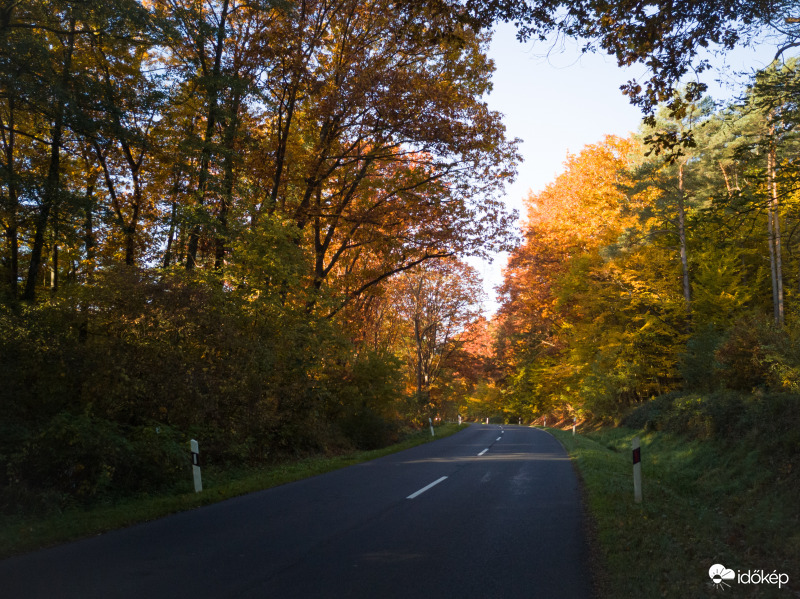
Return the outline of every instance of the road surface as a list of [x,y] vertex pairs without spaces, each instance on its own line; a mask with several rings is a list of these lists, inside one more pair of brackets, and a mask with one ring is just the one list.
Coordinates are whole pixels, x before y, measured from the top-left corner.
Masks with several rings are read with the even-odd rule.
[[0,561],[0,596],[7,598],[103,598],[325,598],[346,597],[375,599],[412,597],[498,599],[589,599],[592,594],[578,483],[568,459],[558,441],[541,430],[514,426],[474,425],[456,435],[366,463],[85,540]]

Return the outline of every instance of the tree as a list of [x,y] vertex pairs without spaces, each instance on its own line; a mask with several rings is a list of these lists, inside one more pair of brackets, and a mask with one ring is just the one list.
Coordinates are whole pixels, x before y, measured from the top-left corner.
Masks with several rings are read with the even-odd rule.
[[784,259],[784,240],[787,236],[782,230],[787,223],[781,220],[796,215],[793,199],[798,187],[795,169],[791,165],[792,157],[796,151],[797,110],[790,90],[797,77],[797,62],[793,60],[783,65],[775,64],[757,74],[742,100],[721,114],[729,141],[726,147],[708,153],[716,156],[720,165],[727,164],[722,170],[725,180],[725,193],[716,200],[719,207],[729,209],[733,224],[752,217],[763,216],[769,259],[773,320],[780,328],[785,322]]
[[119,59],[129,48],[115,46],[115,40],[92,41],[94,64],[91,91],[99,98],[92,125],[86,132],[86,143],[93,151],[95,160],[101,171],[115,224],[122,234],[124,264],[134,266],[137,258],[137,239],[140,235],[140,220],[154,211],[155,202],[147,196],[147,187],[153,187],[152,174],[154,169],[149,169],[145,159],[153,160],[156,149],[156,137],[165,96],[157,78],[143,75],[153,64],[147,59],[148,47],[140,46],[134,48],[125,59]]
[[783,279],[783,263],[781,245],[781,204],[791,204],[786,200],[800,188],[794,169],[786,168],[797,147],[797,128],[800,124],[796,93],[800,81],[797,58],[783,65],[775,64],[757,74],[751,92],[751,103],[761,114],[765,121],[766,131],[762,133],[766,147],[767,218],[775,324],[779,327],[784,326],[785,318]]
[[[366,9],[353,1],[338,3],[335,11],[323,3],[305,17],[306,27],[324,27],[339,33],[312,45],[292,49],[306,54],[292,64],[305,60],[305,81],[316,83],[300,98],[288,100],[278,119],[289,119],[289,103],[295,130],[285,128],[274,135],[276,162],[269,178],[269,188],[283,192],[276,208],[295,221],[314,257],[313,286],[319,290],[334,272],[348,302],[388,277],[430,260],[485,251],[506,246],[508,220],[497,194],[514,173],[515,143],[506,141],[499,115],[490,112],[479,98],[487,88],[490,67],[483,54],[484,40],[470,30],[457,30],[452,37],[431,41],[442,17],[422,6],[406,6],[398,13],[381,1]],[[290,87],[276,96],[293,98],[297,76],[284,78]],[[292,135],[311,141],[310,147],[291,142]]]
[[524,244],[511,255],[501,290],[502,299],[498,357],[509,362],[508,384],[511,400],[518,406],[517,410],[539,413],[581,402],[574,367],[566,367],[564,357],[570,350],[571,328],[577,320],[589,319],[590,307],[565,291],[565,280],[573,281],[566,288],[576,286],[581,276],[588,277],[587,267],[602,268],[603,261],[596,262],[601,249],[615,244],[623,230],[633,222],[632,209],[637,207],[619,188],[626,180],[625,172],[638,145],[635,141],[607,136],[604,142],[586,147],[580,154],[568,156],[564,172],[542,192],[527,198],[528,211]]
[[[15,3],[0,9],[0,198],[3,348],[15,358],[3,364],[3,393],[14,393],[14,400],[0,402],[3,419],[15,433],[0,448],[16,465],[2,469],[0,488],[17,471],[35,489],[48,478],[33,479],[41,464],[25,456],[49,455],[49,435],[88,453],[93,465],[86,481],[64,477],[65,496],[80,486],[95,494],[136,437],[163,425],[179,436],[201,428],[214,459],[263,461],[268,451],[288,451],[290,439],[304,450],[318,450],[329,444],[366,443],[363,424],[405,413],[418,418],[421,406],[406,410],[410,389],[400,389],[400,356],[413,345],[412,387],[440,408],[455,405],[444,387],[456,374],[456,357],[480,287],[474,274],[457,259],[510,247],[514,217],[501,202],[503,187],[516,175],[517,141],[508,138],[500,116],[485,104],[493,64],[485,56],[488,23],[468,14],[455,2],[408,3],[383,0],[212,1],[166,0],[102,3],[65,1]],[[416,332],[402,319],[396,286],[418,275]],[[110,443],[109,459],[98,454],[94,437]]]
[[[7,115],[2,126],[6,137],[4,178],[6,182],[9,227],[7,231],[11,255],[12,294],[15,290],[19,264],[18,225],[23,207],[34,206],[27,276],[22,297],[30,302],[34,300],[47,237],[52,232],[53,287],[57,286],[58,267],[57,260],[59,210],[69,197],[71,191],[65,181],[64,149],[66,145],[89,130],[94,99],[86,92],[93,88],[88,73],[93,65],[94,40],[112,39],[122,53],[139,44],[145,44],[150,31],[146,12],[137,2],[124,2],[113,7],[97,2],[83,3],[61,2],[54,7],[48,3],[12,3],[4,13],[0,51],[2,62],[0,82]],[[21,177],[18,165],[28,162],[34,166],[25,177]],[[16,142],[22,136],[34,143],[23,146]],[[18,153],[23,147],[32,153],[24,156]]]
[[647,154],[651,157],[637,165],[638,171],[630,177],[635,183],[630,194],[647,193],[648,199],[639,215],[643,225],[642,235],[670,235],[677,238],[677,247],[681,265],[681,283],[685,305],[687,325],[691,322],[692,310],[692,297],[687,236],[687,216],[688,206],[696,207],[700,202],[693,200],[695,193],[691,183],[687,186],[687,168],[698,160],[690,148],[680,148],[661,157],[658,149],[665,139],[682,139],[692,136],[695,129],[703,127],[713,111],[713,101],[706,96],[700,103],[687,105],[684,118],[674,119],[667,109],[662,110],[652,126],[645,126],[643,132],[645,143],[660,140]]
[[430,411],[435,406],[435,398],[431,398],[431,392],[457,350],[468,340],[463,335],[471,324],[480,314],[483,292],[477,273],[470,267],[454,260],[446,260],[409,270],[399,277],[392,287],[392,295],[396,310],[408,325],[405,354],[413,375],[413,385],[419,409]]

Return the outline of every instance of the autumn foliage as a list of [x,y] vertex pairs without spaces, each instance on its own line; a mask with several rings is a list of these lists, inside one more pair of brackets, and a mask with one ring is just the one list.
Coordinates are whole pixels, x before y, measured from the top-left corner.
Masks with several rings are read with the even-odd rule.
[[615,242],[632,220],[627,199],[621,189],[626,171],[631,165],[632,155],[638,147],[635,141],[609,137],[601,144],[587,146],[580,154],[568,156],[563,174],[539,194],[531,194],[526,198],[527,218],[524,224],[525,240],[509,259],[501,292],[503,300],[501,311],[501,352],[510,368],[512,408],[520,414],[569,406],[577,401],[580,392],[573,381],[579,363],[561,362],[567,357],[576,322],[593,322],[592,306],[575,300],[588,294],[585,285],[607,278],[598,251]]
[[[528,195],[523,244],[511,254],[501,290],[503,303],[498,318],[498,355],[506,369],[502,387],[506,398],[503,408],[508,416],[534,417],[552,412],[618,419],[639,404],[671,391],[716,390],[796,392],[799,363],[793,345],[798,330],[796,274],[798,266],[796,249],[798,178],[792,153],[797,144],[797,111],[791,90],[797,90],[797,61],[773,65],[754,77],[742,100],[717,110],[710,99],[688,104],[680,116],[662,109],[629,140],[610,137],[567,158],[563,173],[540,193]],[[691,135],[692,141],[684,145],[672,143]]]
[[[27,1],[3,7],[0,35],[0,510],[53,509],[168,486],[187,461],[187,439],[200,439],[206,459],[220,465],[256,464],[311,453],[381,446],[432,418],[531,418],[553,410],[614,417],[650,397],[684,386],[798,388],[798,273],[797,63],[776,64],[756,76],[741,101],[721,109],[700,100],[696,84],[673,96],[668,85],[685,73],[697,44],[734,42],[737,36],[720,37],[732,17],[730,2],[687,24],[684,15],[642,15],[649,27],[640,30],[615,8],[560,2],[296,0]],[[523,37],[559,29],[591,39],[626,63],[648,60],[655,73],[644,89],[633,81],[626,91],[652,113],[636,138],[610,137],[567,158],[563,174],[544,190],[527,198],[522,245],[514,248],[514,217],[501,202],[505,186],[517,175],[518,144],[486,102],[493,66],[486,54],[490,26],[495,18],[518,21]],[[481,282],[466,258],[486,256],[511,250],[498,316],[483,319]],[[655,57],[652,35],[679,28],[660,50],[692,50],[675,63]],[[624,49],[616,43],[619,23],[636,35]],[[746,14],[753,24],[765,14],[760,3]],[[672,110],[654,111],[666,99]]]
[[484,21],[462,22],[449,4],[309,0],[266,2],[168,0],[76,3],[20,2],[4,9],[0,33],[0,357],[0,504],[7,509],[55,506],[168,484],[185,461],[188,437],[198,438],[208,463],[259,463],[288,456],[386,444],[404,428],[440,414],[448,401],[437,385],[448,376],[461,333],[480,307],[480,281],[459,259],[509,247],[513,219],[500,200],[504,185],[516,175],[517,141],[507,138],[501,118],[482,100],[491,83]]

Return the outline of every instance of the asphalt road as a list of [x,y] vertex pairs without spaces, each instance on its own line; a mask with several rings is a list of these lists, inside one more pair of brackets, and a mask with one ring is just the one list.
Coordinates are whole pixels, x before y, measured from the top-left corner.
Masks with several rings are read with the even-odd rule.
[[523,598],[584,599],[592,596],[578,485],[570,463],[558,441],[541,430],[514,426],[474,425],[456,435],[377,460],[74,543],[0,561],[0,596],[4,598],[193,598],[406,598],[410,597],[498,599]]

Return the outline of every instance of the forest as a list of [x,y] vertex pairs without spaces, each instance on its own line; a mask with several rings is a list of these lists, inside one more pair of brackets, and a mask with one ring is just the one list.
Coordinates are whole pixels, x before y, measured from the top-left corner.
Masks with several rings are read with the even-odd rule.
[[[610,137],[567,158],[564,172],[543,191],[526,197],[525,241],[512,254],[502,289],[503,301],[499,322],[498,351],[507,365],[504,410],[539,413],[563,410],[599,416],[622,416],[628,408],[674,391],[800,392],[799,330],[800,258],[798,254],[798,108],[800,76],[796,58],[776,62],[754,76],[737,101],[718,107],[709,96],[685,105],[679,116],[662,109],[630,139]],[[663,146],[659,142],[689,136],[690,143]]]
[[[189,438],[199,439],[209,463],[258,465],[304,455],[379,447],[432,420],[492,418],[525,423],[548,413],[614,420],[655,397],[698,390],[724,393],[800,393],[800,199],[797,128],[800,118],[797,62],[783,56],[751,81],[737,102],[717,107],[698,84],[672,89],[709,41],[731,48],[774,4],[717,2],[714,10],[655,19],[653,12],[629,15],[628,44],[619,45],[620,5],[601,15],[585,2],[407,2],[342,0],[244,1],[143,0],[35,2],[4,2],[0,25],[0,507],[5,512],[45,510],[166,487],[187,468]],[[623,90],[645,112],[641,131],[629,139],[607,138],[567,158],[564,172],[546,190],[529,196],[520,237],[502,196],[519,165],[518,141],[486,103],[493,67],[485,52],[496,20],[515,21],[524,40],[556,31],[581,37],[625,63],[646,62],[653,77]],[[481,278],[465,259],[510,251],[498,315],[485,319]]]

